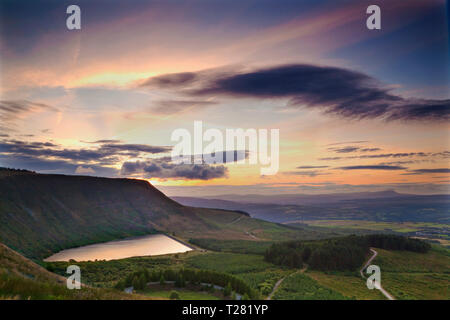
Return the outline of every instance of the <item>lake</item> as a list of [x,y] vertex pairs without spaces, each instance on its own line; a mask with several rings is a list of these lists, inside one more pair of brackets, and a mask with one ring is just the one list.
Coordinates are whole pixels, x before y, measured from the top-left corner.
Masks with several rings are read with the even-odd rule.
[[59,261],[68,261],[71,259],[78,261],[110,260],[141,256],[149,256],[169,254],[180,253],[191,251],[191,248],[163,234],[156,234],[146,236],[127,239],[96,244],[75,248],[63,250],[43,260],[48,262]]

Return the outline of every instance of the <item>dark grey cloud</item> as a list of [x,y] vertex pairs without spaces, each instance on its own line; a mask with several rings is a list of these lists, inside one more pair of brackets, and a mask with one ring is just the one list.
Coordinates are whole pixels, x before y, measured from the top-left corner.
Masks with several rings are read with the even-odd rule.
[[300,169],[316,169],[323,168],[327,168],[330,166],[321,165],[319,166],[299,166],[295,168]]
[[187,109],[194,108],[198,109],[208,107],[217,104],[217,103],[213,101],[191,100],[162,100],[155,102],[155,107],[151,107],[151,112],[162,114],[171,114],[183,111]]
[[357,144],[370,142],[365,140],[363,141],[353,141],[341,142],[331,143],[326,146],[329,146],[337,145],[350,144]]
[[380,148],[363,148],[358,151],[363,152],[372,152],[379,151],[382,149]]
[[182,72],[184,73],[179,73],[167,74],[150,78],[147,80],[141,83],[141,87],[148,87],[155,86],[165,88],[177,87],[189,85],[195,82],[198,78],[198,74],[194,72]]
[[166,146],[153,146],[141,144],[102,144],[99,150],[102,152],[111,153],[115,153],[128,152],[136,154],[137,153],[148,153],[153,154],[169,152],[173,148]]
[[329,157],[319,158],[319,160],[328,161],[340,160],[347,159],[367,159],[390,158],[397,158],[420,157],[448,157],[448,155],[447,151],[443,152],[435,153],[424,152],[420,152],[398,153],[390,153],[380,154],[366,155],[362,155],[342,157]]
[[[72,161],[64,160],[53,160],[21,155],[13,155],[15,156],[5,155],[0,153],[0,166],[5,167],[21,169],[27,168],[25,169],[36,171],[43,173],[73,174],[77,174],[77,168],[80,174],[80,165]],[[85,174],[108,177],[116,177],[118,174],[118,170],[112,168],[94,164],[91,164],[85,168],[90,168],[82,174]]]
[[227,177],[228,170],[225,166],[221,165],[197,164],[179,164],[173,163],[170,157],[162,157],[164,158],[150,159],[146,161],[124,162],[121,169],[121,174],[126,176],[135,175],[143,175],[148,178],[175,179],[200,180],[211,180],[211,179]]
[[337,169],[348,170],[404,170],[408,168],[401,166],[381,165],[357,165],[355,166],[346,166],[340,167]]
[[102,144],[98,147],[92,148],[68,149],[49,142],[28,142],[17,140],[0,140],[0,155],[4,155],[11,158],[25,156],[23,157],[44,158],[57,158],[63,160],[68,160],[74,162],[84,163],[111,164],[115,164],[123,157],[139,157],[146,154],[156,154],[169,152],[171,147],[145,145],[141,144]]
[[356,158],[360,159],[364,159],[379,158],[392,158],[411,157],[423,157],[431,155],[430,153],[420,152],[411,152],[409,153],[394,153],[380,154],[370,155],[352,156],[347,158],[352,159]]
[[329,148],[330,151],[333,151],[337,153],[351,153],[360,150],[360,148],[358,147],[347,146],[349,147],[337,148]]
[[339,160],[343,159],[343,157],[326,157],[322,158],[319,158],[319,160],[328,161],[332,161]]
[[411,170],[410,174],[421,174],[438,173],[450,173],[450,169],[448,168],[433,168],[431,169],[419,169]]
[[414,121],[448,121],[450,117],[450,100],[439,100],[404,98],[381,86],[379,82],[375,79],[365,74],[347,69],[333,67],[302,64],[292,64],[260,69],[249,72],[230,71],[226,73],[218,73],[215,77],[210,74],[205,78],[202,72],[169,74],[148,79],[143,85],[155,85],[167,87],[175,87],[182,92],[194,96],[215,96],[219,95],[237,97],[270,98],[284,98],[289,100],[288,107],[293,108],[314,108],[329,114],[351,119],[372,119],[377,118],[389,121],[395,120]]
[[300,171],[290,171],[282,172],[285,174],[302,176],[315,177],[321,175],[326,175],[331,174],[322,171],[316,170],[302,170]]
[[123,142],[121,140],[111,139],[102,139],[104,140],[88,141],[80,141],[84,143],[96,144],[113,143],[119,143]]

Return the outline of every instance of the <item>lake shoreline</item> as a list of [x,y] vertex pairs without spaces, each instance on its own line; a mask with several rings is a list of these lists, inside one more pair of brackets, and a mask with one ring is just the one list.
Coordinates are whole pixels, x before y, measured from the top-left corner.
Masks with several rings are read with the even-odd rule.
[[151,235],[138,236],[122,239],[88,245],[69,249],[65,249],[51,255],[43,260],[45,262],[68,261],[73,260],[77,261],[116,260],[134,257],[153,256],[182,253],[198,249],[190,245],[185,243],[181,240],[164,233],[149,234]]

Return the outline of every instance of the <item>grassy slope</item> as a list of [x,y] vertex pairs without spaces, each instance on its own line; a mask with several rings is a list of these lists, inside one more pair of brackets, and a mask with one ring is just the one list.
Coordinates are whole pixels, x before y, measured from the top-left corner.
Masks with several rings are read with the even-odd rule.
[[[381,283],[384,288],[397,299],[450,299],[450,293],[449,289],[450,281],[450,257],[448,249],[440,247],[434,247],[431,251],[425,254],[406,251],[399,251],[376,249],[379,256],[371,263],[380,266],[381,270]],[[335,272],[327,273],[316,271],[308,271],[306,274],[316,280],[319,284],[334,290],[348,297],[353,297],[360,300],[385,299],[378,290],[368,290],[365,282],[358,273],[351,273]]]
[[275,300],[344,300],[349,298],[336,291],[320,284],[315,280],[308,276],[299,272],[297,272],[290,275],[286,278],[284,280],[272,298]]
[[390,251],[377,249],[379,254],[373,263],[379,265],[381,269],[381,282],[383,287],[397,299],[450,299],[450,257],[449,250],[438,247],[434,247],[431,251],[425,254],[402,251]]
[[112,179],[80,176],[46,175],[0,169],[0,241],[29,258],[41,259],[62,249],[154,232],[155,230],[169,232],[185,238],[214,237],[224,239],[243,239],[247,240],[266,239],[285,239],[295,236],[298,231],[279,225],[251,218],[232,211],[205,209],[185,207],[171,200],[146,181],[127,179]]
[[66,282],[65,278],[49,272],[40,266],[0,243],[0,299],[83,299],[94,300],[99,299],[103,300],[112,299],[143,299],[143,296],[126,294],[112,289],[102,289],[83,286],[81,290],[68,290],[66,287]]

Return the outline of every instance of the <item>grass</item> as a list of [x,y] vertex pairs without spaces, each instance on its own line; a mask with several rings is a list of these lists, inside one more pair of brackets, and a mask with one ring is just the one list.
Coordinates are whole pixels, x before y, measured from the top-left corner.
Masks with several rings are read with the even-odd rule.
[[267,296],[272,290],[277,281],[290,274],[293,270],[278,270],[274,269],[260,272],[256,272],[239,274],[238,276],[248,283],[251,287],[260,291],[263,296]]
[[315,280],[303,273],[298,272],[286,277],[272,298],[275,300],[345,300],[347,298],[341,294],[327,287],[321,285]]
[[137,291],[139,294],[147,296],[154,298],[170,299],[170,294],[173,290],[177,291],[180,297],[180,300],[220,300],[221,298],[219,293],[215,294],[217,295],[211,293],[187,289],[175,288],[173,286],[169,285],[162,286],[158,285],[159,286],[150,286],[144,290]]
[[433,246],[432,250],[424,254],[408,252],[392,251],[377,249],[379,254],[373,263],[379,265],[381,269],[381,280],[382,286],[396,298],[403,300],[429,299],[438,300],[450,300],[450,257],[449,250],[438,246]]
[[264,271],[271,268],[278,268],[270,263],[264,261],[263,256],[259,255],[224,253],[206,253],[208,254],[199,255],[187,258],[186,263],[188,267],[211,270],[233,274],[239,274]]
[[379,231],[380,230],[391,230],[395,232],[404,232],[402,233],[419,231],[426,227],[439,228],[447,228],[450,226],[447,224],[436,223],[426,222],[387,222],[379,221],[357,220],[308,220],[310,221],[305,221],[305,223],[312,226],[332,228],[360,229],[373,230]]
[[381,267],[381,272],[410,273],[450,273],[450,256],[447,249],[439,249],[435,246],[427,253],[418,253],[406,251],[390,251],[381,249],[377,249],[378,255],[373,262]]
[[189,242],[202,248],[218,252],[229,252],[233,253],[254,254],[258,254],[262,255],[269,246],[275,242],[271,241],[262,241],[240,240],[222,240],[206,238],[202,239],[194,238],[196,239],[190,239]]
[[315,271],[308,271],[307,275],[316,280],[319,284],[329,288],[349,298],[360,300],[383,300],[385,299],[379,290],[370,290],[367,288],[365,280],[361,278],[358,274],[350,274],[339,272],[330,273],[326,273]]
[[383,287],[397,299],[402,300],[450,300],[450,295],[449,287],[450,283],[450,274],[434,273],[404,273],[382,272],[381,282]]

